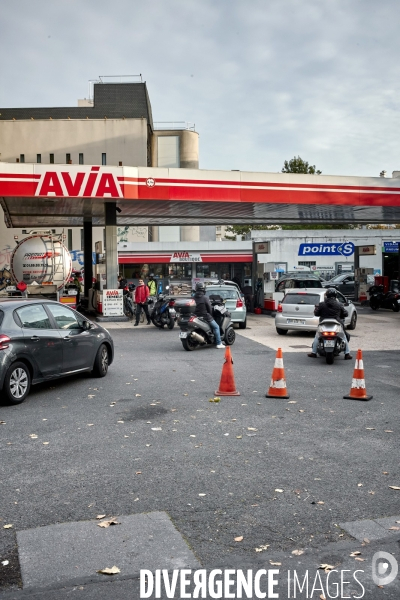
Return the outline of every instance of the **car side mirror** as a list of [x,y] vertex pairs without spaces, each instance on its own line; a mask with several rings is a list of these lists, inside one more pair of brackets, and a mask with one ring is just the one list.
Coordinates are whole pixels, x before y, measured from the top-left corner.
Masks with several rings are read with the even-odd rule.
[[90,329],[91,329],[91,324],[90,322],[85,320],[85,321],[82,322],[82,329],[86,331]]

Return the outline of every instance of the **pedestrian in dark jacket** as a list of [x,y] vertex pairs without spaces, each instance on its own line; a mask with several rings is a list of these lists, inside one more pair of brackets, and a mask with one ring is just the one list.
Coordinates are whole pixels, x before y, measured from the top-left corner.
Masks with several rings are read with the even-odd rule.
[[[336,299],[337,291],[333,288],[329,288],[325,294],[325,300],[316,305],[314,312],[315,316],[319,316],[319,322],[330,318],[335,319],[342,324],[343,332],[341,336],[345,343],[345,359],[348,360],[352,359],[347,338],[344,331],[344,319],[349,315],[345,308]],[[317,357],[317,352],[319,336],[318,329],[312,345],[312,352],[307,355],[313,358]]]
[[145,314],[147,318],[147,324],[150,325],[151,323],[149,312],[148,310],[147,299],[149,295],[149,291],[148,287],[144,283],[143,279],[139,279],[138,285],[135,290],[135,302],[137,306],[136,309],[136,321],[134,326],[138,326],[139,324],[140,315],[143,308]]
[[194,299],[196,303],[195,315],[199,317],[203,317],[210,325],[214,331],[216,346],[217,349],[225,348],[225,345],[221,342],[220,330],[219,326],[214,319],[212,313],[212,307],[209,298],[205,294],[205,287],[203,283],[196,283],[196,290],[194,295]]

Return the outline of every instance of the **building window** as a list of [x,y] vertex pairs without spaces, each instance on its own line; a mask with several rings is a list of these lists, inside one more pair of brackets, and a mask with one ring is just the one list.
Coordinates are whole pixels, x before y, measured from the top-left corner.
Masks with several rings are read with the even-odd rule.
[[106,153],[102,153],[102,165],[106,165],[107,164],[106,161]]
[[303,266],[311,268],[312,266],[316,266],[316,261],[298,261],[298,266]]
[[70,153],[66,153],[66,164],[70,164],[71,160],[71,155]]
[[180,140],[179,136],[159,136],[157,141],[158,141],[157,149],[158,151],[158,167],[173,168],[180,168]]
[[41,162],[41,154],[37,154],[37,163],[40,164]]
[[20,154],[20,163],[25,163],[25,156],[24,154]]
[[83,165],[84,163],[84,157],[83,153],[79,153],[79,164]]
[[49,156],[49,162],[50,164],[54,164],[54,154],[51,153]]
[[72,229],[68,229],[67,232],[67,248],[70,252],[71,251],[73,250],[72,243]]

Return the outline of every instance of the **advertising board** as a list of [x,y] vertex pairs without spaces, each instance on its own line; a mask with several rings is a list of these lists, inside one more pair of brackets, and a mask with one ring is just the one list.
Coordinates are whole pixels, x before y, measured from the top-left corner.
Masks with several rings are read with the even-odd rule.
[[103,301],[102,308],[104,316],[123,316],[123,289],[109,289],[107,290],[103,290]]

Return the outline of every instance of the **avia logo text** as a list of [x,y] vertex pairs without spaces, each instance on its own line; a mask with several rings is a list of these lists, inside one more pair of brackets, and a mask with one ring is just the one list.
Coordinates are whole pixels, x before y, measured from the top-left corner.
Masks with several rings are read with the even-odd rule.
[[90,172],[77,172],[74,179],[70,172],[58,171],[46,171],[41,177],[35,196],[66,197],[104,197],[119,198],[123,197],[120,185],[117,179],[112,173],[100,172],[100,167],[92,167]]

